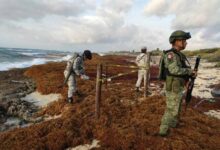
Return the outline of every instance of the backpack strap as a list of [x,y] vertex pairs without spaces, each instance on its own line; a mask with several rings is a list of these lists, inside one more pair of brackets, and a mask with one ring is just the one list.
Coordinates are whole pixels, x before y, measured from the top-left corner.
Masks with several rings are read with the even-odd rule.
[[[169,50],[165,51],[165,54],[169,53],[167,52],[172,52],[176,54],[180,59],[181,63],[181,67],[185,68],[189,68],[188,67],[185,62],[185,60],[190,64],[186,57],[183,55],[184,56],[184,60],[179,53],[173,48],[172,48]],[[168,69],[169,68],[165,68],[166,74],[169,76],[177,77],[181,78],[185,78],[183,79],[188,80],[189,79],[189,75],[175,75],[170,73]]]

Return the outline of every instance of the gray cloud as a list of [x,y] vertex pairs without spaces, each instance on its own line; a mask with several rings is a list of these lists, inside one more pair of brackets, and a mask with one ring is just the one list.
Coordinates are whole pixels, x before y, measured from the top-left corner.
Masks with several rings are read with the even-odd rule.
[[162,17],[167,15],[169,14],[169,10],[166,8],[169,8],[170,2],[165,0],[158,0],[154,1],[152,0],[145,6],[144,11],[145,15],[150,16],[152,16],[153,15]]
[[0,0],[0,20],[4,19],[5,20],[20,20],[32,18],[33,19],[40,19],[48,15],[52,15],[71,16],[75,16],[87,11],[95,7],[95,0],[52,0],[54,1],[46,0]]
[[170,17],[172,17],[171,27],[173,30],[180,29],[184,30],[191,31],[193,35],[192,41],[196,43],[192,43],[192,47],[201,47],[205,45],[210,45],[208,46],[217,45],[212,42],[214,41],[218,42],[220,38],[219,33],[220,35],[219,25],[220,27],[220,20],[218,19],[220,15],[220,1],[218,0],[199,0],[195,1],[187,0],[177,0],[173,1],[167,0],[159,0],[155,1],[151,0],[145,7],[144,12],[146,16]]
[[[136,28],[128,25],[124,25],[124,21],[126,12],[131,8],[133,1],[133,0],[126,1],[126,2],[114,0],[110,1],[109,0],[105,0],[101,5],[101,7],[97,8],[96,13],[96,15],[83,17],[79,18],[76,18],[72,20],[68,20],[65,24],[66,25],[60,25],[67,29],[68,27],[68,34],[72,36],[67,36],[69,37],[65,40],[70,42],[71,43],[99,43],[97,44],[104,43],[115,43],[124,41],[128,41],[131,38],[130,33],[132,35]],[[63,34],[67,34],[63,29],[59,32],[59,34]],[[74,20],[78,20],[77,24]],[[62,36],[60,37],[66,37],[64,36],[60,35]]]
[[[3,37],[8,41],[17,41],[19,43],[25,44],[21,41],[30,41],[26,44],[35,45],[39,44],[47,48],[49,44],[51,47],[55,47],[59,44],[60,45],[66,45],[70,46],[81,45],[104,45],[108,46],[111,48],[119,49],[124,47],[129,48],[134,47],[135,41],[139,41],[134,38],[138,38],[139,32],[143,32],[138,29],[138,26],[132,25],[125,25],[125,21],[126,14],[132,6],[134,0],[122,1],[113,0],[113,1],[108,0],[102,1],[101,5],[96,7],[92,13],[92,15],[86,14],[78,16],[77,15],[67,16],[68,12],[68,4],[61,6],[59,4],[59,9],[54,6],[58,6],[57,2],[61,3],[61,1],[54,2],[42,1],[41,2],[35,1],[30,2],[27,0],[20,3],[7,5],[7,8],[12,8],[12,6],[18,5],[15,11],[19,12],[21,9],[21,14],[17,13],[12,16],[2,15],[10,21],[0,24],[0,31]],[[27,18],[37,19],[42,18],[39,20],[27,20]],[[31,9],[25,7],[32,6],[32,9]],[[27,10],[28,14],[25,13]],[[82,3],[84,1],[79,1]],[[65,8],[67,11],[64,11]],[[80,10],[81,8],[79,4]],[[61,13],[63,11],[65,12]]]
[[218,17],[220,14],[220,9],[219,4],[220,6],[220,1],[216,0],[208,0],[210,1],[204,0],[195,1],[187,0],[176,0],[175,2],[168,0],[159,0],[155,1],[151,0],[145,7],[145,15],[152,15],[156,16],[163,17],[171,15],[175,15],[175,16],[172,23],[173,28],[197,28],[215,25],[216,24],[220,24]]
[[[208,46],[212,47],[219,43],[220,36],[219,33],[219,21],[217,15],[219,14],[219,10],[216,6],[219,2],[216,0],[211,0],[205,4],[205,0],[196,1],[182,0],[176,0],[174,3],[169,0],[160,0],[150,1],[145,8],[145,16],[158,16],[161,18],[156,20],[161,24],[165,22],[164,29],[162,25],[158,26],[151,22],[152,26],[145,26],[148,22],[149,17],[143,18],[143,20],[146,19],[144,23],[138,25],[138,22],[130,23],[131,20],[127,21],[128,15],[135,4],[135,0],[128,0],[124,1],[114,0],[103,0],[96,4],[97,0],[52,0],[19,0],[19,2],[15,0],[0,0],[0,46],[6,45],[16,47],[16,42],[18,47],[24,47],[56,49],[72,49],[73,47],[78,48],[96,48],[108,50],[136,49],[146,45],[150,49],[160,48],[164,49],[170,46],[168,40],[171,30],[182,29],[192,32],[192,40],[191,38],[188,45],[193,48],[194,47]],[[169,18],[172,15],[172,27],[170,28],[169,24],[165,18]],[[138,16],[136,21],[138,21]]]
[[132,6],[134,2],[134,0],[118,1],[120,0],[104,0],[102,4],[102,7],[106,9],[113,11],[111,12],[120,13],[118,14],[128,12]]

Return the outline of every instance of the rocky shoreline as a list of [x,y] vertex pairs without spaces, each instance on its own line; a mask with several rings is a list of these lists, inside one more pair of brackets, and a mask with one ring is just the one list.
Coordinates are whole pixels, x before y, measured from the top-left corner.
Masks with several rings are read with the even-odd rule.
[[14,117],[19,118],[18,125],[19,126],[21,126],[25,124],[34,120],[32,116],[38,109],[35,105],[29,102],[22,100],[22,97],[26,96],[26,95],[31,93],[36,90],[36,85],[33,80],[23,75],[26,69],[11,69],[13,70],[5,71],[1,71],[0,74],[0,87],[1,91],[0,92],[0,131],[4,131],[9,129],[12,128],[13,124],[6,124],[8,118]]

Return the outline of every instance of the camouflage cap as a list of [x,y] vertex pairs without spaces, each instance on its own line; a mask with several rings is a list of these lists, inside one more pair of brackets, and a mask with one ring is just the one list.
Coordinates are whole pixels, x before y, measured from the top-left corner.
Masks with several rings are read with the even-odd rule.
[[186,40],[191,38],[191,36],[189,32],[185,32],[181,30],[177,30],[175,31],[171,34],[169,38],[169,42],[172,43],[177,39],[185,39]]

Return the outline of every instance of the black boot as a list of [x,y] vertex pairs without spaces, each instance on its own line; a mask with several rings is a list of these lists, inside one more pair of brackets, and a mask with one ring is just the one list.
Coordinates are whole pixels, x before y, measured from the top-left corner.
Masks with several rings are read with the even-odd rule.
[[71,97],[67,99],[68,103],[73,103],[73,98]]
[[151,95],[152,93],[148,91],[147,90],[147,95]]
[[74,94],[80,97],[82,97],[82,94],[77,90]]

